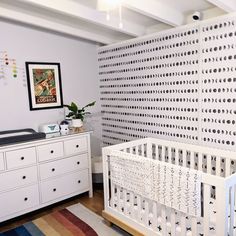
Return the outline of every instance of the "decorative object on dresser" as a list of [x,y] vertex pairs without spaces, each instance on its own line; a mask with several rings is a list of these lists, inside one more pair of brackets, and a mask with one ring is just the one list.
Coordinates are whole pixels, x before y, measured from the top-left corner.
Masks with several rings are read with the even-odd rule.
[[60,133],[64,135],[69,133],[69,122],[65,120],[63,120],[62,122],[61,120],[60,127]]
[[31,62],[26,62],[26,67],[28,87],[30,110],[46,109],[55,108],[63,108],[63,102],[61,82],[60,64],[58,63]]
[[65,116],[68,117],[72,118],[72,127],[77,127],[79,128],[83,126],[83,122],[86,114],[91,114],[90,112],[86,112],[85,109],[88,107],[94,106],[95,105],[95,101],[88,104],[80,109],[79,106],[75,103],[73,102],[72,101],[70,105],[64,105],[65,108],[66,106],[69,110],[70,111],[68,115]]
[[0,147],[0,222],[4,221],[23,214],[46,206],[85,192],[89,191],[89,196],[92,197],[91,159],[90,142],[90,132],[85,132],[81,133],[76,133],[47,139],[18,144]]
[[44,133],[46,134],[59,132],[60,130],[59,125],[55,123],[50,123],[52,124],[43,124],[39,125],[39,131]]

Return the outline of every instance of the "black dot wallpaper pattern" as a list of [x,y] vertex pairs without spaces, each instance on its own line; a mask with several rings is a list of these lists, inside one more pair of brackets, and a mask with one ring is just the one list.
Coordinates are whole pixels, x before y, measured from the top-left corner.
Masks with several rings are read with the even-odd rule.
[[145,137],[153,137],[183,142],[203,145],[227,149],[235,150],[236,133],[236,38],[235,15],[229,15],[211,20],[181,27],[117,44],[99,48],[98,53],[99,74],[102,110],[102,136],[104,145],[109,145]]
[[200,93],[201,101],[201,142],[213,146],[217,146],[221,148],[236,150],[235,141],[236,143],[236,61],[236,16],[227,18],[215,20],[210,23],[203,23],[201,26],[201,79],[201,89]]

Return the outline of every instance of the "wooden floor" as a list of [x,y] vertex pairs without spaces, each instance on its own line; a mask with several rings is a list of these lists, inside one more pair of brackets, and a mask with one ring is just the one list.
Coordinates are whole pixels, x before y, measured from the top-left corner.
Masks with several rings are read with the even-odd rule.
[[81,203],[82,204],[94,212],[101,216],[102,214],[102,210],[104,209],[103,198],[103,190],[102,190],[96,189],[98,190],[94,190],[94,196],[93,198],[89,198],[87,193],[85,193],[67,200],[52,205],[47,207],[25,215],[16,218],[2,223],[0,223],[0,232],[2,232],[16,227],[25,223],[29,221],[31,221],[42,216],[50,213],[64,208],[77,203]]

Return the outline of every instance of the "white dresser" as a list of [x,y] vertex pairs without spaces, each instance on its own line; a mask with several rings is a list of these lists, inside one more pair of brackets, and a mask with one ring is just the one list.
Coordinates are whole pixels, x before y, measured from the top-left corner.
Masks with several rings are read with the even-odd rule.
[[0,147],[0,222],[4,221],[9,219],[54,203],[85,192],[89,191],[89,196],[92,197],[91,157],[90,144],[90,132],[82,132],[84,133],[73,134],[17,144],[7,145]]

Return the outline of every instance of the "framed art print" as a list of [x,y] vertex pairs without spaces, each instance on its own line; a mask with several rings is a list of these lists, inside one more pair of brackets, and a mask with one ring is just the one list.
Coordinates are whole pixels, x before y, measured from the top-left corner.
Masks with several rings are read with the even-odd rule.
[[60,63],[32,62],[26,62],[26,69],[28,86],[29,100],[30,110],[46,109],[57,108],[63,108],[63,102],[61,82]]

